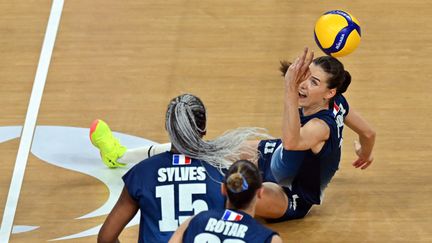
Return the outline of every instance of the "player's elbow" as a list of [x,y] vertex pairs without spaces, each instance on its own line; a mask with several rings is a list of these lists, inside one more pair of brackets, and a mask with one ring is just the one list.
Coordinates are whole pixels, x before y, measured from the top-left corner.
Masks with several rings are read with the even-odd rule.
[[99,234],[97,239],[97,243],[108,243],[109,242],[108,239],[106,239],[103,235]]

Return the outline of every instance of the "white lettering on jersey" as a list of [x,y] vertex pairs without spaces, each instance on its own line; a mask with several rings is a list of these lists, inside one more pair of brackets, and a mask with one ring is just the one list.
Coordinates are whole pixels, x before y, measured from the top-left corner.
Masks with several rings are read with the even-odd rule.
[[206,226],[205,231],[213,232],[218,233],[222,233],[223,235],[236,237],[243,238],[244,238],[248,229],[248,226],[241,224],[222,220],[218,220],[214,218],[210,218]]
[[272,152],[274,151],[276,144],[276,142],[266,142],[264,149],[264,154],[274,153]]
[[206,179],[206,177],[205,168],[201,166],[200,167],[190,166],[184,166],[180,167],[176,166],[178,167],[174,167],[160,168],[158,171],[158,181],[160,182],[185,181],[202,181]]
[[292,197],[292,199],[294,200],[290,201],[290,208],[294,208],[292,209],[295,211],[297,207],[297,199],[300,197],[296,194],[295,193]]
[[[192,215],[198,214],[200,212],[208,210],[208,206],[206,201],[201,199],[194,199],[194,195],[205,195],[207,192],[207,188],[205,183],[186,183],[175,186],[177,185],[170,184],[166,185],[156,186],[155,194],[156,198],[160,198],[161,220],[159,220],[159,230],[162,232],[175,231],[179,225]],[[177,205],[178,205],[178,213],[182,213],[184,215],[176,217]],[[176,205],[176,196],[178,199],[178,204]],[[187,216],[183,213],[189,214]]]
[[340,142],[339,147],[343,146],[342,145],[343,138],[341,136],[341,131],[344,126],[344,116],[346,112],[346,110],[341,103],[340,105],[339,103],[338,109],[339,107],[339,111],[338,111],[336,116],[335,119],[337,126],[338,138],[340,138]]

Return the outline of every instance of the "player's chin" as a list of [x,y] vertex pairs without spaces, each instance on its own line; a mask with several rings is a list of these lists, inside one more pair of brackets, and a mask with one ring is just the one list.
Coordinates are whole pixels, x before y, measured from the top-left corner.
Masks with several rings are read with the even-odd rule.
[[299,98],[298,103],[299,107],[306,107],[310,104],[309,103],[307,99],[308,98]]

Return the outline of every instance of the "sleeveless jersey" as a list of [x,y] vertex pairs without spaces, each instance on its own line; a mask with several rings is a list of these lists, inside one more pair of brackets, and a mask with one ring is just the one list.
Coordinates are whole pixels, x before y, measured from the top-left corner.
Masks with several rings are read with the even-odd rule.
[[[270,163],[266,163],[269,157],[275,160],[274,156],[280,156],[282,164],[276,168],[271,164],[272,170],[263,175],[265,179],[281,182],[291,190],[293,194],[301,198],[311,204],[320,204],[324,190],[338,169],[341,156],[342,134],[344,123],[344,119],[348,113],[349,107],[345,98],[341,95],[337,95],[334,100],[333,109],[323,110],[309,116],[304,116],[300,109],[300,118],[302,126],[312,119],[316,118],[324,121],[328,126],[330,130],[329,137],[319,153],[315,154],[311,150],[303,151],[291,151],[283,149],[282,145],[280,140],[276,140],[262,141],[259,148],[265,153],[267,147],[267,153],[261,158],[260,165],[260,169]],[[277,149],[268,149],[273,144],[278,146]],[[275,153],[269,153],[270,151]]]
[[[316,118],[323,120],[330,127],[330,134],[328,139],[321,150],[318,154],[314,154],[311,150],[305,151],[303,162],[297,174],[292,183],[291,188],[293,193],[297,193],[299,197],[312,204],[320,204],[324,190],[338,169],[341,156],[342,137],[342,133],[344,125],[344,119],[348,112],[348,104],[342,95],[335,96],[334,109],[324,110],[309,116],[305,116],[301,115],[301,124],[304,125],[310,120]],[[283,160],[288,162],[291,158],[291,151],[284,150],[283,155]]]
[[277,233],[265,227],[249,215],[239,210],[231,210],[227,209],[225,210],[214,210],[198,213],[190,222],[183,236],[183,242],[186,243],[218,242],[223,243],[223,242],[242,243],[264,243],[271,242],[273,236]]
[[210,209],[223,209],[225,205],[225,200],[220,191],[220,184],[223,179],[223,175],[214,167],[202,161],[190,158],[186,156],[169,152],[167,152],[151,157],[139,163],[129,170],[123,177],[124,183],[131,197],[138,202],[140,210],[140,221],[139,242],[167,242],[173,233],[183,221],[191,216]]

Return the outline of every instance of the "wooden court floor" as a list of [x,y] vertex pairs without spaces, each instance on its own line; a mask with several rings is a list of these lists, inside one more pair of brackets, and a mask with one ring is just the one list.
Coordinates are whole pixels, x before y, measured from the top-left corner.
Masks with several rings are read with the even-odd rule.
[[[101,224],[105,218],[105,214],[81,218],[102,206],[109,200],[110,188],[102,181],[118,181],[126,169],[108,170],[98,160],[97,151],[92,148],[86,136],[87,129],[94,118],[104,118],[115,131],[156,142],[167,142],[167,136],[164,130],[164,115],[167,103],[173,97],[184,92],[190,92],[202,98],[208,109],[208,138],[212,138],[231,128],[242,126],[266,127],[275,138],[281,135],[282,81],[278,72],[278,60],[294,58],[305,45],[322,55],[313,41],[313,25],[322,13],[334,9],[344,9],[355,15],[362,24],[362,43],[356,52],[341,59],[354,78],[346,95],[351,105],[370,121],[377,131],[375,162],[369,169],[362,171],[353,168],[350,164],[355,159],[353,147],[354,134],[346,128],[340,169],[327,189],[323,205],[314,207],[306,219],[269,225],[279,231],[285,242],[432,242],[432,126],[431,92],[432,88],[432,6],[429,0],[321,1],[280,0],[264,1],[239,0],[235,1],[185,0],[151,1],[73,0],[65,3],[38,116],[32,151],[29,156],[14,220],[15,230],[28,229],[11,235],[10,242],[44,242],[87,231]],[[10,184],[20,142],[20,130],[24,123],[52,1],[0,0],[0,69],[1,139],[11,132],[10,138],[1,140],[0,193],[0,217],[4,214],[6,201]],[[119,239],[123,242],[136,242],[139,228],[135,225],[125,230]],[[74,242],[96,242],[96,235],[83,237],[57,241]],[[82,169],[77,171],[65,167],[76,166]]]

